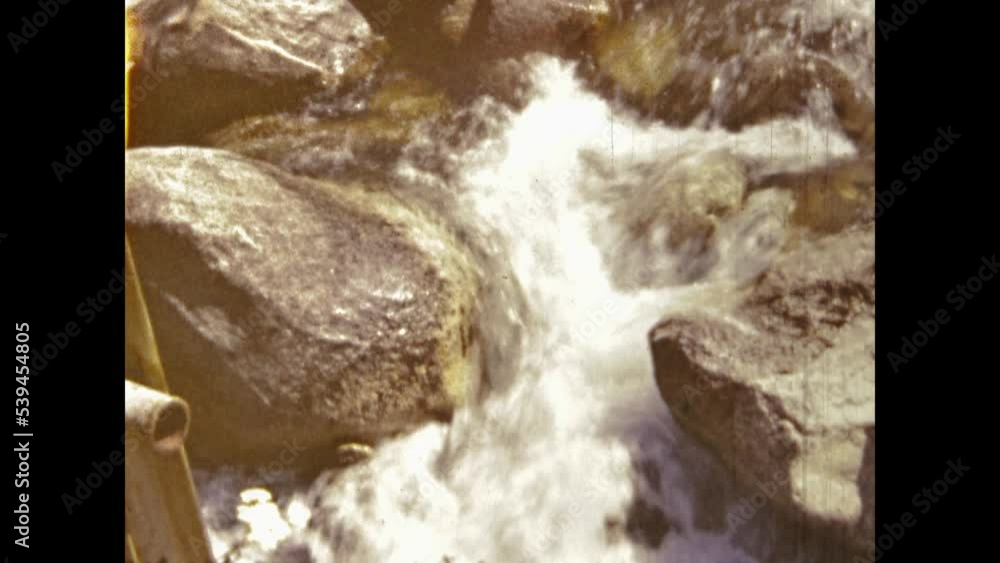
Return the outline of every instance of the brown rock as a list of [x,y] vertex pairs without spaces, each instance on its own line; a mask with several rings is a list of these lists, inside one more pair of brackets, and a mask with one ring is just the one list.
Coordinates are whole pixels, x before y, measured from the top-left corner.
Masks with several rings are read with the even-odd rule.
[[802,13],[789,2],[735,2],[711,0],[680,0],[660,3],[624,2],[615,18],[593,32],[589,50],[592,63],[584,72],[599,89],[668,124],[679,126],[719,124],[733,130],[785,116],[796,116],[815,110],[820,98],[827,97],[831,115],[850,138],[868,150],[874,147],[874,104],[873,97],[874,57],[873,24],[866,16],[842,14],[829,17]]
[[869,498],[873,484],[874,396],[874,233],[870,227],[864,230],[851,230],[811,243],[781,257],[756,282],[738,305],[713,313],[689,313],[666,319],[649,333],[658,386],[675,419],[689,433],[711,449],[746,483],[781,483],[776,498],[783,511],[812,530],[844,539],[851,553],[860,553],[873,541],[873,499]]
[[774,175],[759,182],[763,185],[787,188],[795,196],[796,206],[792,218],[793,223],[820,233],[836,233],[849,227],[861,225],[873,221],[875,206],[875,171],[873,159],[865,158],[838,163],[813,170],[803,174]]
[[385,0],[352,0],[377,34],[385,37],[391,47],[393,63],[424,78],[430,78],[457,96],[464,97],[488,92],[507,101],[516,101],[515,84],[507,85],[508,80],[491,76],[497,65],[509,60],[519,60],[530,53],[541,52],[570,56],[579,55],[587,42],[608,20],[611,9],[608,0],[435,0],[422,2],[399,0],[394,14]]
[[444,119],[450,106],[446,97],[425,80],[399,79],[386,82],[369,100],[368,111],[358,114],[318,117],[282,114],[248,117],[205,137],[210,145],[274,164],[294,173],[312,177],[372,179],[385,178],[385,170],[391,170],[406,145],[413,140],[417,132],[426,132],[421,126],[428,127],[438,119]]
[[800,115],[809,112],[815,96],[828,96],[834,115],[847,136],[869,150],[873,150],[874,102],[856,83],[855,79],[839,66],[822,56],[803,51],[792,57],[782,54],[768,54],[751,58],[739,66],[740,71],[726,81],[729,87],[720,91],[716,96],[721,102],[714,109],[722,125],[732,130],[739,130],[745,127],[766,122],[776,117]]
[[195,144],[202,134],[241,117],[285,110],[301,104],[306,96],[323,91],[344,91],[366,80],[380,62],[386,48],[383,40],[373,34],[362,16],[347,0],[248,2],[236,0],[139,0],[130,4],[139,36],[136,76],[153,75],[157,83],[133,80],[131,124],[132,146],[155,144]]
[[292,464],[329,451],[340,442],[368,441],[422,420],[445,416],[462,401],[478,366],[472,332],[476,286],[466,254],[445,230],[390,195],[305,179],[225,151],[187,148],[148,149],[128,151],[126,169],[126,212],[127,228],[170,388],[189,402],[192,410],[192,429],[188,443],[195,458],[209,462],[272,462],[283,449],[292,449]]

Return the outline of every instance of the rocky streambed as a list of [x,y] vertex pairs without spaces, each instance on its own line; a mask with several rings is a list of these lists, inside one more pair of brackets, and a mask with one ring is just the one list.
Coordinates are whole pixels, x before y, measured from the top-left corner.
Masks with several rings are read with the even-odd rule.
[[764,2],[543,0],[315,1],[143,0],[128,3],[141,38],[131,101],[132,147],[126,154],[126,222],[170,388],[192,404],[190,450],[213,550],[220,561],[499,563],[529,562],[835,562],[865,556],[873,538],[874,452],[873,16],[871,2],[786,0]]

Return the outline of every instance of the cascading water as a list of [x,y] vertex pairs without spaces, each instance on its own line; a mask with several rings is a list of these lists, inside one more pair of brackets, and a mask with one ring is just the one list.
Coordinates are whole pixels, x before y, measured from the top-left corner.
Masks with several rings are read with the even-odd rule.
[[[739,494],[712,457],[691,444],[675,426],[654,382],[646,332],[671,309],[705,306],[761,271],[782,246],[790,200],[780,193],[753,193],[746,208],[717,224],[712,248],[668,245],[672,225],[657,214],[662,185],[672,182],[725,183],[807,171],[858,155],[856,147],[838,128],[830,106],[819,101],[800,117],[783,117],[733,133],[720,127],[671,128],[632,113],[584,88],[572,64],[546,55],[531,59],[536,89],[524,109],[481,111],[492,133],[470,149],[446,156],[455,169],[450,204],[474,246],[487,256],[480,273],[491,290],[483,311],[503,322],[483,322],[481,341],[494,346],[486,356],[489,385],[447,424],[433,423],[377,447],[370,460],[319,478],[308,491],[272,481],[275,503],[254,490],[244,495],[238,519],[249,524],[250,536],[216,524],[219,507],[236,505],[240,480],[224,472],[198,476],[215,550],[237,561],[314,561],[318,563],[737,562],[762,560],[776,540],[774,519],[762,514],[735,538],[732,529],[699,525],[707,513],[723,521]],[[393,173],[410,185],[430,180],[418,164],[404,158]],[[866,13],[868,2],[848,2],[837,9]],[[514,327],[512,334],[489,334],[493,324]],[[706,489],[717,502],[703,503]]]
[[[484,271],[483,276],[515,277],[525,296],[527,315],[511,306],[507,312],[519,326],[520,353],[490,361],[518,363],[490,371],[516,373],[514,380],[457,413],[450,424],[432,424],[377,448],[372,459],[337,474],[321,477],[308,494],[294,491],[277,499],[281,509],[262,501],[256,517],[247,508],[242,518],[255,523],[256,541],[273,547],[279,540],[307,543],[315,561],[343,563],[449,562],[454,563],[587,562],[754,562],[725,532],[698,532],[695,487],[726,485],[698,483],[709,476],[690,472],[692,451],[677,431],[656,388],[646,339],[648,329],[670,309],[756,273],[779,244],[780,226],[739,215],[721,226],[720,255],[698,285],[675,286],[675,257],[663,251],[663,265],[654,256],[625,252],[632,240],[616,219],[613,202],[595,195],[625,184],[634,166],[655,162],[696,168],[722,152],[759,174],[804,170],[855,153],[846,137],[807,118],[779,120],[735,134],[723,130],[677,129],[644,123],[583,88],[569,63],[542,56],[534,64],[539,91],[525,109],[499,118],[498,134],[456,158],[461,164],[457,207],[476,219],[482,237],[500,237],[509,271]],[[596,176],[592,169],[595,158],[611,171],[611,177]],[[666,236],[654,226],[644,237],[654,243]],[[202,481],[203,496],[212,499],[213,484]],[[265,528],[266,516],[288,520]],[[220,551],[226,538],[216,533]]]

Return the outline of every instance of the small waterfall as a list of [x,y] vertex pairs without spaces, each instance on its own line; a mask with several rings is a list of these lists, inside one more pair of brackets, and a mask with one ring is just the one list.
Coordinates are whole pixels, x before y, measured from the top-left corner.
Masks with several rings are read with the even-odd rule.
[[[520,353],[491,360],[517,363],[513,383],[458,413],[450,425],[433,424],[377,449],[374,458],[339,475],[320,496],[312,517],[325,523],[309,537],[313,552],[320,562],[592,562],[651,561],[728,563],[753,560],[731,542],[728,533],[697,531],[693,489],[704,475],[685,474],[684,446],[655,387],[646,333],[664,314],[691,296],[759,272],[759,264],[746,252],[773,250],[766,244],[724,252],[703,283],[679,287],[669,268],[659,267],[657,255],[622,254],[621,225],[614,225],[613,207],[636,202],[596,197],[610,186],[636,165],[677,163],[695,168],[721,151],[760,174],[801,170],[854,154],[849,140],[806,119],[780,121],[734,134],[723,130],[679,130],[642,122],[584,89],[569,63],[543,56],[534,65],[539,92],[523,111],[506,116],[500,134],[460,156],[460,208],[476,220],[482,237],[500,237],[508,254],[501,257],[523,290],[530,314],[520,319]],[[730,225],[728,246],[754,238],[753,225]],[[650,516],[661,533],[644,531],[636,512],[637,502]],[[593,158],[614,169],[611,179],[602,179],[592,171]],[[615,278],[634,276],[642,272],[641,287],[622,289]],[[652,533],[655,548],[635,538]],[[663,247],[663,262],[676,261]],[[504,271],[485,272],[484,276],[506,276]]]
[[[722,521],[737,499],[736,487],[709,454],[698,449],[676,428],[655,384],[646,332],[669,311],[716,301],[765,268],[784,242],[788,195],[765,189],[750,195],[744,208],[719,221],[710,244],[700,236],[672,245],[677,228],[663,202],[663,186],[679,182],[708,182],[739,187],[774,175],[802,173],[858,155],[822,100],[800,117],[782,117],[733,132],[717,125],[674,128],[633,112],[585,87],[572,63],[540,54],[532,59],[535,94],[523,109],[483,109],[481,117],[493,132],[480,142],[447,157],[454,173],[448,182],[457,221],[483,257],[482,283],[491,288],[482,309],[503,322],[482,322],[490,385],[447,424],[432,423],[377,447],[371,460],[320,477],[307,493],[290,484],[272,484],[276,502],[255,496],[252,501],[288,521],[269,537],[296,547],[285,554],[259,554],[245,559],[329,563],[737,563],[758,561],[745,551],[747,541],[766,554],[775,522],[761,517],[738,539],[724,526],[705,526],[705,520]],[[233,503],[234,476],[198,476],[206,505]],[[788,9],[789,19],[802,12],[822,21],[823,9],[868,11],[868,1],[798,2]],[[404,159],[394,173],[412,183],[444,184]],[[212,534],[220,552],[236,541],[217,532]],[[491,326],[511,327],[509,332],[490,334]],[[236,517],[261,527],[249,513]]]

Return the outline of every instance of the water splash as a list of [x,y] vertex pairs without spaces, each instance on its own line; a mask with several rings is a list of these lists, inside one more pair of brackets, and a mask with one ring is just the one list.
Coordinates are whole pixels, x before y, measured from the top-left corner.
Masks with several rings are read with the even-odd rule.
[[[533,315],[520,332],[523,354],[496,361],[517,361],[517,378],[509,388],[457,413],[450,425],[433,424],[379,448],[374,458],[314,487],[313,526],[307,534],[314,557],[321,562],[494,562],[751,561],[724,532],[697,532],[690,482],[698,477],[685,474],[677,452],[678,435],[655,387],[645,332],[675,304],[700,287],[674,287],[655,278],[633,292],[617,289],[605,258],[618,242],[602,228],[604,204],[587,195],[591,172],[582,154],[598,155],[620,170],[644,161],[673,162],[682,154],[698,166],[698,156],[726,151],[753,173],[798,171],[853,154],[853,146],[840,133],[819,128],[811,120],[782,120],[734,134],[720,130],[678,130],[644,123],[582,88],[569,63],[542,57],[535,64],[540,92],[524,110],[511,116],[501,135],[463,154],[461,207],[484,226],[483,235],[505,238],[509,268],[520,282]],[[641,500],[648,514],[645,524],[636,517],[634,506]],[[617,265],[641,270],[649,266],[639,262]]]
[[[449,190],[447,198],[476,250],[484,254],[483,284],[493,288],[482,307],[504,322],[486,322],[479,338],[490,346],[488,393],[455,414],[451,424],[429,424],[412,433],[380,445],[370,461],[319,477],[309,491],[276,486],[274,503],[250,497],[269,518],[231,518],[212,527],[216,554],[230,553],[233,561],[314,561],[318,563],[457,563],[600,562],[738,563],[756,561],[726,526],[704,526],[705,520],[722,520],[739,494],[711,457],[692,446],[675,426],[656,388],[646,338],[648,329],[672,309],[699,305],[763,270],[782,245],[791,200],[785,192],[764,189],[747,196],[738,210],[712,220],[711,237],[696,236],[678,247],[669,242],[679,228],[655,207],[665,188],[680,183],[731,184],[741,200],[746,183],[777,174],[803,172],[857,155],[855,147],[839,129],[829,107],[819,103],[800,118],[783,117],[733,133],[717,126],[677,129],[654,123],[587,90],[570,63],[541,55],[532,62],[537,92],[523,110],[482,110],[494,133],[471,148],[446,156],[454,173],[446,183],[406,159],[395,172],[405,182]],[[218,474],[198,477],[209,523],[213,505],[238,505],[237,493],[249,485]],[[255,534],[283,544],[277,551],[244,545]],[[756,521],[767,554],[771,522],[764,515]],[[864,1],[843,1],[828,11],[855,11]],[[518,330],[502,334],[487,331],[504,323]],[[720,173],[703,177],[699,173],[714,166]],[[706,489],[718,502],[705,503]]]

